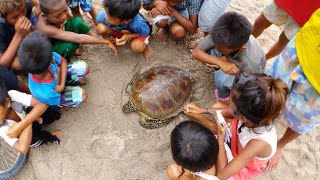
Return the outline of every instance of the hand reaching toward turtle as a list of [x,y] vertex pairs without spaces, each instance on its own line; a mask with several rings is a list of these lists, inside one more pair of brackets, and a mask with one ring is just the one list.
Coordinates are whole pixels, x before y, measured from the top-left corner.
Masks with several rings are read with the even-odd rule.
[[197,105],[193,103],[191,103],[187,104],[184,108],[184,112],[197,114],[201,114],[206,113],[206,110],[205,109],[200,107]]

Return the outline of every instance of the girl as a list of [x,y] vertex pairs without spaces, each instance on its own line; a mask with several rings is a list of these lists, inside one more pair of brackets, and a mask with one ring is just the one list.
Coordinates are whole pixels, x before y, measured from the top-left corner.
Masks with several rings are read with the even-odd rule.
[[192,121],[184,121],[177,125],[174,129],[171,134],[171,144],[172,156],[176,163],[170,164],[167,169],[168,175],[171,179],[176,180],[200,180],[204,179],[213,180],[217,180],[217,177],[213,176],[216,174],[216,169],[215,165],[217,160],[218,152],[218,144],[217,140],[212,132],[204,126],[199,123]]
[[285,105],[288,88],[280,79],[274,80],[270,77],[265,75],[251,74],[241,74],[236,77],[231,92],[231,99],[229,107],[223,107],[221,103],[218,108],[222,109],[224,116],[229,117],[235,117],[231,121],[231,131],[232,135],[231,142],[231,150],[234,158],[229,162],[228,162],[224,145],[224,139],[226,127],[222,128],[220,124],[217,122],[218,129],[211,120],[203,118],[197,118],[200,115],[192,115],[201,113],[206,110],[193,104],[186,105],[185,112],[189,115],[195,117],[206,124],[214,131],[216,131],[218,136],[219,150],[217,169],[217,177],[220,179],[225,179],[232,177],[235,179],[250,179],[263,173],[261,168],[265,167],[269,159],[275,154],[277,147],[277,139],[275,127],[273,125],[274,118],[278,115]]

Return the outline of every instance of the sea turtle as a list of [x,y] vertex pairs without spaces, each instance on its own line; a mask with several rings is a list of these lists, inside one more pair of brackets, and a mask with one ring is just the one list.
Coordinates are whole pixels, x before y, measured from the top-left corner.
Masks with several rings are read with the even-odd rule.
[[145,128],[150,129],[161,127],[166,125],[172,121],[175,116],[182,112],[184,105],[189,102],[191,95],[191,77],[189,73],[176,67],[170,66],[157,66],[159,67],[154,67],[141,74],[136,74],[127,86],[126,91],[129,95],[129,101],[123,105],[122,109],[124,113],[128,113],[136,111],[140,114],[139,124]]

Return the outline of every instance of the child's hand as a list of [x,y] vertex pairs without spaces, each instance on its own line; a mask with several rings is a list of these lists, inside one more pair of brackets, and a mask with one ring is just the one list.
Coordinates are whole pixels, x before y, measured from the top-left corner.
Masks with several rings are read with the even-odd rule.
[[24,37],[30,32],[32,24],[31,23],[29,19],[24,16],[22,17],[20,17],[15,24],[15,32],[19,34],[23,37]]
[[111,48],[115,55],[118,56],[118,49],[114,43],[110,40],[108,39],[104,39],[106,45],[110,48]]
[[187,104],[184,108],[184,112],[188,113],[201,114],[205,112],[206,110],[200,107],[193,103],[191,103]]
[[155,18],[157,16],[162,14],[160,12],[157,8],[153,8],[150,12],[149,10],[149,15],[150,13],[151,18]]
[[154,1],[154,4],[161,14],[166,15],[170,14],[172,12],[170,12],[168,3],[165,1],[160,0],[158,1]]
[[57,84],[55,91],[59,93],[63,92],[65,87],[65,85],[63,84],[59,84],[58,86]]
[[123,34],[123,35],[120,39],[116,38],[116,45],[119,46],[125,45],[129,38],[127,34]]
[[227,74],[239,74],[239,72],[240,72],[238,68],[234,63],[230,62],[226,56],[223,56],[219,58],[219,66],[221,70]]
[[[216,125],[217,123],[217,130],[218,128],[217,133],[217,139],[219,143],[223,143],[225,139],[225,136],[227,129],[228,128],[232,125],[229,123],[228,123],[224,126],[221,125],[218,120],[217,120]],[[217,119],[217,117],[215,118]]]
[[7,136],[11,138],[14,138],[19,137],[23,130],[20,125],[21,124],[17,123],[11,126],[10,127],[7,132]]

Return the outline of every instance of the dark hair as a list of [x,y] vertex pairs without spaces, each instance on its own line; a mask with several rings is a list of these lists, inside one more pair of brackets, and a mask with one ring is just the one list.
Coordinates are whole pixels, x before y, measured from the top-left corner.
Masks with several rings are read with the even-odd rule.
[[262,74],[248,74],[244,73],[239,75],[235,78],[233,86],[231,92],[231,101],[235,104],[237,113],[243,116],[257,126],[265,126],[269,125],[273,123],[274,119],[280,112],[284,107],[289,90],[286,84],[279,79],[273,79],[269,76]]
[[217,140],[212,132],[207,128],[201,124],[197,122],[191,121],[184,121],[177,125],[173,130],[171,134],[171,145],[172,155],[177,164],[186,169],[197,172],[198,171],[204,171],[209,169],[214,166],[217,160],[218,152],[218,144]]
[[9,98],[8,92],[4,81],[1,77],[0,80],[0,105],[4,106],[6,101],[6,98]]
[[121,21],[126,20],[132,19],[138,14],[141,7],[141,1],[139,0],[104,0],[104,7],[107,8],[108,8],[108,12],[110,16],[116,17],[120,19]]
[[24,0],[1,0],[0,3],[0,17],[6,17],[9,12],[15,11],[26,3],[26,1]]
[[43,73],[49,67],[52,56],[52,46],[50,42],[46,36],[42,33],[39,31],[34,31],[21,42],[18,52],[19,61],[23,70],[28,73],[36,74]]
[[213,43],[215,44],[227,46],[228,48],[237,49],[247,43],[250,37],[252,30],[252,26],[246,17],[235,12],[226,12],[219,18],[213,26],[212,29],[210,33],[211,34]]
[[40,0],[39,2],[40,8],[43,14],[44,13],[46,15],[50,12],[51,8],[55,6],[58,2],[63,1],[65,2],[65,0]]

